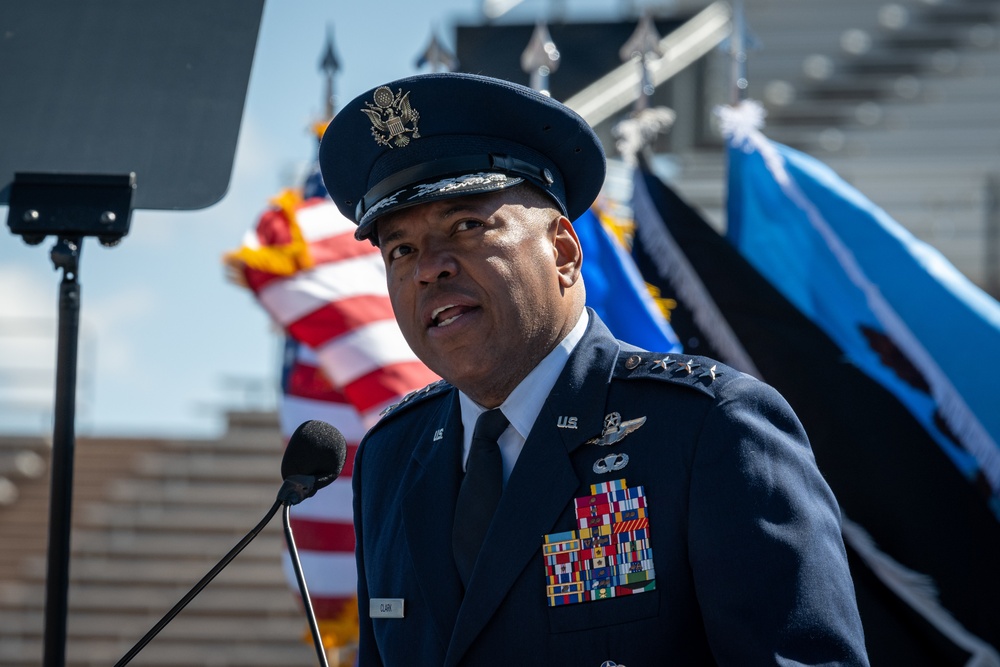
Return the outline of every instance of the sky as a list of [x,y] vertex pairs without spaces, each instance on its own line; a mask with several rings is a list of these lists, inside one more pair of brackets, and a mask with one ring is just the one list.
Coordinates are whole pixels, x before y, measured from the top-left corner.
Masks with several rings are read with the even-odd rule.
[[[435,32],[448,48],[454,48],[454,26],[485,21],[480,0],[383,0],[377,6],[343,0],[266,0],[258,37],[230,185],[222,201],[203,210],[187,212],[135,210],[129,233],[116,248],[104,248],[94,239],[85,239],[80,258],[81,309],[75,427],[77,435],[213,437],[224,431],[226,410],[272,409],[276,406],[281,336],[248,291],[227,282],[220,257],[237,248],[275,193],[296,183],[314,156],[315,141],[308,129],[323,111],[324,79],[317,68],[329,30],[341,67],[334,90],[340,104],[382,83],[417,73],[415,63]],[[0,433],[52,434],[60,276],[49,257],[53,239],[30,247],[6,228],[7,207],[0,206],[0,387]],[[600,18],[649,3],[598,0],[491,0],[494,7],[513,7],[499,21],[531,22],[550,18],[551,7],[561,5],[574,18]]]

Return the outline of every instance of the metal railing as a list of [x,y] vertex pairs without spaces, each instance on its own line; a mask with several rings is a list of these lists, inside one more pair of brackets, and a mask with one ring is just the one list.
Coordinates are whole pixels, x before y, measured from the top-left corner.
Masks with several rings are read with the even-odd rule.
[[[685,23],[659,41],[659,45],[662,55],[648,63],[653,85],[658,86],[677,74],[721,44],[730,35],[732,28],[732,9],[728,2],[718,0],[708,6]],[[639,94],[641,73],[633,62],[626,62],[568,99],[564,103],[581,115],[591,126],[595,126],[634,103]]]

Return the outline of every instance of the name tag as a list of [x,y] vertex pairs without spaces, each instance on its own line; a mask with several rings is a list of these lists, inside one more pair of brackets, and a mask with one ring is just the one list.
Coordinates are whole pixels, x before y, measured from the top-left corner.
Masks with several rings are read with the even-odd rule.
[[370,600],[369,618],[404,618],[404,599],[400,598],[374,598]]

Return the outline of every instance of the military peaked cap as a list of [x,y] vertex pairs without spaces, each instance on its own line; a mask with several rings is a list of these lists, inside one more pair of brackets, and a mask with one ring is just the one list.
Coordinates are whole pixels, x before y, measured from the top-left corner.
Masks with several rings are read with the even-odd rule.
[[413,76],[382,85],[358,97],[340,110],[325,132],[319,151],[320,166],[326,187],[342,214],[358,223],[356,238],[377,241],[374,225],[377,217],[398,209],[445,198],[489,192],[529,182],[545,191],[569,219],[576,219],[594,202],[603,184],[606,166],[603,148],[589,124],[568,107],[532,89],[506,81],[472,74],[438,73]]

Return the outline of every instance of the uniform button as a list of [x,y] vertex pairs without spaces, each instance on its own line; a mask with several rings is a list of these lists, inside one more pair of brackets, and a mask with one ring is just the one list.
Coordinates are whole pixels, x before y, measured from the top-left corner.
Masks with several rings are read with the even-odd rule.
[[641,357],[638,355],[632,355],[625,361],[625,366],[628,370],[632,370],[636,368],[641,362]]

